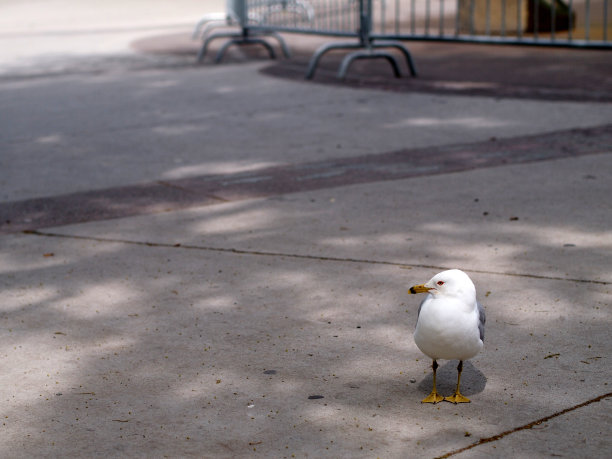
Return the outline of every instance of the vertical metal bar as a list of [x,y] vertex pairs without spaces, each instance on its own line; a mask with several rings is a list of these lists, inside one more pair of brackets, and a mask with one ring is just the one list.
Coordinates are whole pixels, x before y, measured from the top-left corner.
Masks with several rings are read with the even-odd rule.
[[522,1],[518,1],[517,4],[517,35],[518,39],[522,39],[522,31],[523,33],[522,24]]
[[[372,4],[373,0],[365,0],[367,2],[367,11],[365,12],[366,16],[362,17],[361,24],[361,29],[362,27],[361,34],[362,40],[369,45],[371,43],[370,38],[372,28],[373,12],[373,8]],[[364,0],[360,0],[363,2]]]
[[326,13],[327,4],[322,4],[324,5],[321,5],[320,9],[317,15],[316,26],[318,30],[323,30],[324,28],[324,20]]
[[557,14],[556,7],[556,0],[552,0],[551,3],[551,40],[553,41],[555,40],[556,22],[556,12]]
[[415,0],[411,0],[411,11],[410,15],[411,29],[411,33],[414,37],[415,33]]
[[334,31],[336,28],[337,13],[338,7],[338,0],[337,0],[330,1],[329,24],[329,28]]
[[330,3],[329,26],[332,31],[336,29],[336,22],[338,15],[338,0],[337,0],[330,1]]
[[490,37],[491,31],[490,19],[491,13],[490,4],[490,0],[486,0],[485,19],[486,23],[485,30],[485,34]]
[[533,30],[534,36],[534,40],[538,41],[539,21],[539,0],[535,0],[534,3],[534,19],[533,17],[534,25],[534,32]]
[[352,16],[350,4],[346,2],[342,3],[341,3],[339,10],[339,13],[342,17],[342,24],[343,30],[351,30]]
[[607,28],[608,24],[608,0],[604,0],[603,10],[604,8],[603,15],[603,39],[606,43],[608,40]]
[[395,30],[395,34],[399,36],[399,30],[400,10],[400,4],[399,0],[395,0],[395,25],[394,23]]
[[574,25],[573,22],[572,11],[573,13],[573,0],[569,0],[568,3],[568,11],[569,15],[568,20],[568,41],[571,42],[572,40],[572,35],[573,31],[572,30]]
[[385,0],[381,0],[381,33],[383,34],[385,33],[386,13],[386,4]]
[[426,8],[425,27],[425,35],[429,36],[430,16],[430,0],[426,0]]
[[247,9],[246,0],[240,0],[236,1],[234,6],[235,8],[235,12],[238,18],[240,28],[244,28],[247,24],[247,13],[246,15]]
[[472,35],[472,37],[475,33],[474,25],[475,11],[475,7],[474,0],[471,0],[470,5],[470,35]]
[[456,3],[455,25],[455,34],[454,32],[455,37],[458,37],[460,28],[460,1],[462,0],[457,0]]
[[505,37],[506,33],[506,0],[502,0],[501,7],[501,19],[500,17],[501,22],[500,33],[502,37]]
[[326,11],[327,3],[326,3],[322,5],[319,11],[319,14],[317,14],[316,26],[318,30],[323,30],[324,28],[324,19],[326,15]]
[[443,36],[444,22],[444,0],[440,0],[439,17],[439,36],[441,37]]
[[589,41],[590,39],[590,0],[586,0],[585,22],[585,40]]
[[359,36],[361,36],[362,32],[362,18],[363,16],[364,0],[359,0],[354,2],[357,4],[355,5],[356,11],[354,16],[356,21],[355,28],[356,29]]

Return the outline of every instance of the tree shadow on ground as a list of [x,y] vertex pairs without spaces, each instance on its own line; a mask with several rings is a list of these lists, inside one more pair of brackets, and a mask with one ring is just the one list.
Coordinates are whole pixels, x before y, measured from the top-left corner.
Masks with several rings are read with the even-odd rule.
[[[372,455],[395,457],[438,455],[473,442],[464,432],[485,438],[605,393],[611,370],[606,361],[610,330],[609,282],[602,279],[602,247],[609,239],[609,174],[600,157],[566,160],[572,167],[558,169],[559,162],[316,191],[271,199],[247,200],[185,211],[54,229],[55,235],[19,234],[0,238],[3,297],[0,313],[1,350],[7,369],[1,376],[5,436],[0,455],[112,455],[225,456],[290,456],[294,453],[334,457]],[[486,349],[466,365],[463,387],[474,401],[466,406],[419,404],[431,383],[429,366],[411,339],[419,303],[404,291],[447,265],[466,267],[475,281],[488,314]],[[454,361],[440,368],[439,389],[452,392],[456,378]]]
[[[79,453],[132,454],[152,450],[171,455],[196,455],[204,449],[213,455],[241,455],[255,447],[260,455],[282,455],[288,451],[304,451],[319,455],[360,454],[361,448],[378,454],[399,455],[414,450],[416,455],[440,454],[470,442],[463,434],[467,429],[483,436],[524,423],[597,393],[609,374],[600,366],[607,341],[609,321],[608,312],[594,310],[606,287],[583,290],[570,281],[509,277],[498,274],[475,273],[476,284],[494,291],[485,303],[489,318],[485,352],[464,365],[463,389],[474,400],[469,406],[437,405],[435,414],[419,402],[432,385],[429,365],[410,339],[418,305],[404,296],[408,278],[427,279],[433,269],[353,261],[240,252],[193,245],[195,236],[217,244],[243,240],[258,248],[257,238],[281,238],[289,229],[283,212],[262,213],[261,206],[277,207],[281,201],[267,200],[228,205],[203,215],[193,212],[181,227],[192,236],[192,245],[156,244],[166,238],[161,224],[157,242],[136,242],[144,228],[137,220],[108,222],[107,238],[115,232],[136,236],[134,242],[30,235],[4,236],[3,243],[6,300],[2,317],[5,338],[11,339],[2,349],[12,370],[6,374],[3,395],[7,400],[7,451],[20,445],[26,451],[37,451]],[[456,379],[455,362],[446,362],[439,370],[439,391],[452,392]],[[502,400],[511,405],[501,426],[496,411]],[[324,221],[329,209],[304,212],[309,218]],[[575,350],[587,328],[592,348]],[[540,241],[524,238],[522,245],[535,251]],[[310,241],[326,239],[316,223]],[[588,390],[576,387],[589,369]],[[456,232],[447,237],[459,242],[466,233]],[[204,228],[222,238],[211,240]],[[157,220],[176,220],[169,213]],[[68,230],[86,234],[80,226]],[[512,369],[498,363],[512,361]]]

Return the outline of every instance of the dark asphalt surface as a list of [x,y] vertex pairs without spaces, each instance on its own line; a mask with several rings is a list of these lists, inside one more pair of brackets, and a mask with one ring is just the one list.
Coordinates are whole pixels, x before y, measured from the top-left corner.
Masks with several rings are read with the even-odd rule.
[[[607,50],[433,42],[402,42],[410,51],[419,76],[412,78],[400,52],[390,49],[402,66],[403,78],[395,78],[390,65],[384,59],[358,60],[351,65],[344,81],[335,78],[341,61],[351,50],[332,51],[324,55],[320,61],[313,80],[317,83],[373,88],[396,91],[409,91],[551,100],[571,100],[585,102],[612,102],[612,52]],[[277,51],[278,59],[270,60],[264,48],[256,45],[230,47],[223,59],[224,63],[247,62],[257,58],[271,62],[262,72],[281,78],[304,80],[311,55],[323,44],[339,40],[334,38],[292,34],[284,35],[292,54],[290,59],[283,58],[276,41],[268,39]],[[133,48],[146,54],[184,56],[186,65],[193,65],[200,43],[180,34],[150,37],[133,43]],[[203,65],[213,65],[213,58],[225,39],[213,40]]]

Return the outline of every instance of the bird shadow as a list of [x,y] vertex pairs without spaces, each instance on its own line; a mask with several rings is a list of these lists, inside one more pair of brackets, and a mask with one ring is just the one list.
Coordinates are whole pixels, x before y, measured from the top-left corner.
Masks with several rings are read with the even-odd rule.
[[[486,376],[469,361],[464,361],[461,379],[461,393],[465,395],[472,395],[484,391],[487,380]],[[449,361],[438,367],[436,375],[436,384],[438,392],[442,394],[452,394],[456,388],[457,378],[457,369],[458,361]],[[427,376],[422,379],[418,386],[419,391],[425,394],[430,394],[433,383],[433,374],[431,371]]]

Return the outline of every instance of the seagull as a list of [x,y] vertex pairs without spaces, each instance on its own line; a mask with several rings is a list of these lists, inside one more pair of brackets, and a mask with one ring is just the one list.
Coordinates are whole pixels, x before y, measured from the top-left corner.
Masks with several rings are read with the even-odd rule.
[[[428,293],[427,297],[421,302],[418,311],[414,340],[418,348],[433,360],[433,388],[431,393],[421,403],[436,403],[443,400],[455,403],[470,403],[469,399],[460,393],[460,381],[464,361],[477,355],[483,347],[485,316],[484,307],[477,301],[475,286],[466,273],[456,268],[438,273],[426,283],[412,286],[409,290],[409,294]],[[437,359],[459,360],[457,384],[455,392],[452,396],[444,397],[438,394],[436,388]]]

